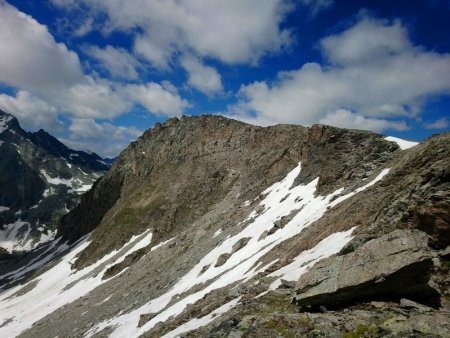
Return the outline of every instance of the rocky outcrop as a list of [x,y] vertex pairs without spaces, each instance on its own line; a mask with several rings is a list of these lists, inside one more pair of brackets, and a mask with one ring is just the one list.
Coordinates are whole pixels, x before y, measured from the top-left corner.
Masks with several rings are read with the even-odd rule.
[[72,243],[83,236],[91,232],[101,221],[106,212],[112,208],[120,196],[123,179],[121,175],[117,175],[108,180],[102,177],[94,183],[93,188],[86,192],[79,203],[68,213],[62,216],[58,223],[58,231],[63,240]]
[[366,131],[343,129],[325,125],[313,125],[309,130],[308,134],[302,141],[302,171],[297,179],[296,183],[307,183],[319,176],[319,183],[317,193],[321,195],[325,195],[335,190],[336,186],[344,186],[351,187],[351,184],[368,177],[374,173],[378,168],[392,159],[393,152],[398,149],[398,145],[391,142],[385,142],[381,135]]
[[304,309],[317,308],[321,307],[332,308],[342,307],[357,301],[384,300],[398,300],[403,297],[414,299],[433,305],[438,301],[438,292],[429,285],[431,270],[433,265],[431,251],[428,247],[426,234],[420,231],[396,230],[386,235],[370,241],[351,253],[331,257],[320,262],[298,280],[296,286],[297,294],[294,300],[297,305]]

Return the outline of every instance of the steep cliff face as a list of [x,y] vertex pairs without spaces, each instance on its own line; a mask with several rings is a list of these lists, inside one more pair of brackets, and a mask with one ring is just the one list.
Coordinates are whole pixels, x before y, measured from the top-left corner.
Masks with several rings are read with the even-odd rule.
[[27,251],[44,242],[50,241],[55,236],[57,220],[77,203],[82,193],[88,190],[94,181],[104,173],[108,168],[97,155],[69,149],[55,138],[42,130],[35,133],[30,133],[23,130],[14,116],[0,111],[0,246],[10,252],[15,251]]
[[[71,246],[58,246],[69,252],[26,284],[4,291],[0,297],[0,335],[31,337],[66,336],[68,332],[74,337],[176,337],[180,335],[190,337],[356,336],[446,336],[450,333],[449,302],[449,183],[450,134],[435,136],[418,145],[393,142],[378,134],[319,125],[308,128],[286,125],[262,128],[216,116],[201,116],[170,120],[149,130],[121,154],[109,172],[101,178],[59,225],[59,242],[68,240]],[[13,281],[38,264],[39,260],[2,278]],[[402,287],[406,277],[409,287]]]

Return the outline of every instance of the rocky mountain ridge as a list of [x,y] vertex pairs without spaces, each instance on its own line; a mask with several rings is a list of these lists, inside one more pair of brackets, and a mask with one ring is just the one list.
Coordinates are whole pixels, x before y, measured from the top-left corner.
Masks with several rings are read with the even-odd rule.
[[[185,224],[189,224],[213,206],[228,197],[230,204],[227,208],[236,208],[253,194],[258,194],[258,190],[282,178],[288,170],[301,161],[303,165],[295,184],[308,182],[319,176],[318,194],[330,192],[335,183],[349,181],[353,177],[361,180],[373,174],[376,168],[389,161],[399,145],[384,140],[383,136],[369,132],[355,131],[317,125],[309,129],[300,126],[282,125],[265,128],[250,125],[218,116],[185,117],[180,120],[174,118],[145,132],[137,142],[133,142],[121,155],[114,166],[82,200],[79,206],[62,219],[59,229],[62,238],[75,241],[95,228],[100,240],[103,226],[110,236],[117,231],[118,247],[134,234],[152,224],[155,237],[165,239]],[[94,260],[114,247],[107,247],[97,255],[88,249],[86,256]],[[75,235],[71,233],[75,229],[79,231],[84,228],[82,232]],[[124,226],[113,226],[116,221],[122,222]],[[96,246],[95,233],[91,248]],[[343,155],[351,158],[344,162]],[[108,241],[108,245],[112,245],[114,241]],[[79,260],[77,264],[82,264],[83,260]],[[351,167],[350,171],[346,172],[347,167]]]
[[[105,172],[110,167],[98,155],[70,149],[42,129],[36,132],[27,132],[23,130],[14,116],[0,110],[0,149],[1,153],[0,164],[0,249],[11,253],[15,251],[28,251],[40,244],[52,240],[55,235],[57,220],[65,213],[75,206],[82,194],[89,189],[93,182]],[[8,255],[5,259],[4,263],[8,263]]]
[[[417,145],[393,142],[378,134],[319,125],[309,127],[285,125],[262,128],[217,116],[200,116],[169,120],[147,131],[121,154],[111,169],[82,197],[80,202],[59,224],[57,241],[66,253],[47,267],[45,252],[24,268],[1,277],[10,282],[37,266],[45,266],[41,274],[0,294],[0,333],[26,337],[66,336],[83,337],[265,337],[316,337],[320,336],[343,337],[449,336],[449,276],[450,134],[437,135]],[[405,275],[412,278],[405,284]]]

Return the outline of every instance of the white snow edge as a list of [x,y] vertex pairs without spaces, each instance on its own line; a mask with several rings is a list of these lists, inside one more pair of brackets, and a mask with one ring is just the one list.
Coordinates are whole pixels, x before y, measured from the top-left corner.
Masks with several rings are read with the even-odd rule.
[[405,150],[413,147],[417,145],[419,142],[408,141],[406,140],[391,136],[389,136],[384,139],[388,141],[397,143],[401,149],[401,150]]

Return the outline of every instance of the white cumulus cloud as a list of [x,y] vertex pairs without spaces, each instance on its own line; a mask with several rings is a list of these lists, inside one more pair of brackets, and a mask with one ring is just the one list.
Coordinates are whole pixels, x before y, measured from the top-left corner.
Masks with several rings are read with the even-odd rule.
[[[156,67],[163,68],[168,66],[175,53],[190,51],[201,57],[211,57],[228,64],[255,63],[264,55],[279,51],[291,43],[291,34],[289,30],[279,27],[293,6],[282,0],[248,0],[244,1],[238,0],[217,1],[203,0],[178,1],[138,0],[133,1],[111,0],[107,1],[89,0],[79,0],[78,5],[79,13],[85,16],[88,12],[96,14],[106,14],[106,21],[102,26],[105,33],[116,30],[132,33],[138,28],[138,32],[135,37],[135,51],[146,58]],[[76,6],[72,0],[51,0],[55,5],[68,10],[73,10]]]
[[[351,127],[357,121],[366,121],[368,127],[378,131],[384,125],[388,128],[401,129],[407,126],[400,122],[393,123],[392,118],[402,119],[419,117],[422,113],[422,107],[427,100],[437,95],[450,94],[450,55],[425,50],[421,47],[412,45],[404,26],[398,21],[390,22],[363,15],[355,25],[341,33],[324,38],[321,42],[322,53],[330,61],[326,64],[309,63],[296,70],[279,73],[276,81],[272,83],[261,81],[242,86],[239,92],[240,100],[236,105],[229,107],[228,115],[258,124],[295,123],[309,125],[322,121],[336,121],[336,111],[344,109],[353,113],[345,115]],[[392,119],[381,124],[373,119]],[[362,118],[355,120],[356,114]]]
[[385,119],[373,118],[369,117],[365,117],[344,109],[339,109],[335,111],[330,113],[329,113],[323,118],[319,122],[322,124],[331,125],[336,127],[356,129],[365,130],[370,130],[378,132],[385,130],[395,130],[400,131],[407,130],[408,127],[405,121],[392,121]]
[[190,106],[188,101],[184,99],[177,93],[175,88],[168,82],[163,83],[163,86],[157,83],[151,82],[144,85],[129,85],[124,88],[130,98],[135,102],[139,103],[142,105],[155,115],[166,116],[178,116],[182,115],[183,111]]
[[[34,129],[43,127],[51,132],[60,131],[65,128],[60,117],[64,115],[73,121],[69,128],[70,135],[79,135],[65,140],[72,145],[85,146],[89,149],[100,150],[98,138],[94,134],[103,135],[111,144],[117,150],[141,132],[131,128],[122,128],[106,122],[98,123],[94,119],[111,120],[130,111],[136,104],[140,104],[150,112],[160,116],[179,116],[189,106],[189,102],[181,97],[174,86],[168,82],[140,84],[129,84],[119,81],[120,79],[137,80],[140,62],[126,50],[109,46],[102,48],[91,46],[86,47],[86,52],[102,67],[110,73],[114,80],[101,78],[96,73],[88,74],[83,70],[77,54],[67,48],[65,44],[55,41],[46,26],[1,0],[0,2],[0,82],[11,90],[0,95],[0,108],[17,116],[24,127]],[[76,128],[81,125],[84,120],[86,131],[96,131],[89,137],[80,138],[81,130]],[[76,8],[79,2],[60,0],[58,4]],[[108,133],[114,137],[106,137]],[[87,22],[92,20],[87,16]]]
[[5,94],[0,94],[0,109],[7,112],[13,113],[20,120],[22,127],[29,129],[38,129],[43,128],[47,130],[59,130],[63,129],[63,124],[58,118],[58,111],[55,107],[44,101],[32,96],[29,92],[22,90],[17,92],[13,97]]
[[450,119],[446,117],[444,117],[433,121],[429,121],[424,124],[425,128],[431,130],[435,130],[448,128],[450,125]]
[[104,49],[94,45],[91,45],[85,48],[86,53],[97,61],[103,69],[107,71],[112,77],[120,79],[137,80],[139,76],[137,69],[139,67],[139,63],[134,56],[132,56],[129,52],[122,48],[118,48],[108,45]]
[[191,57],[184,57],[181,61],[182,66],[188,73],[188,85],[208,95],[222,91],[223,87],[220,74],[218,72],[215,68],[202,64],[198,59]]
[[78,56],[61,43],[57,43],[49,32],[46,26],[40,24],[30,16],[23,13],[5,2],[0,0],[0,82],[31,91],[42,92],[50,88],[74,84],[83,78],[83,74]]

